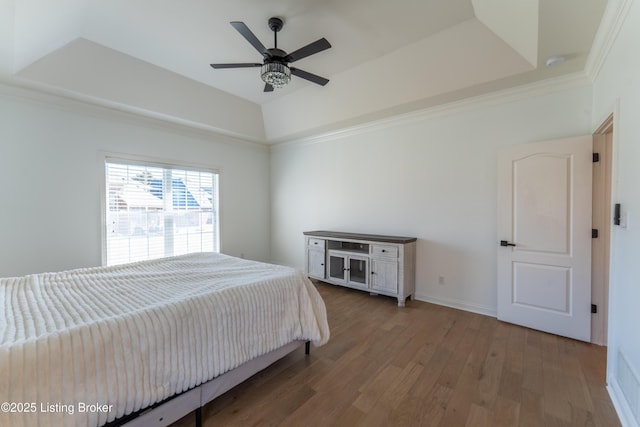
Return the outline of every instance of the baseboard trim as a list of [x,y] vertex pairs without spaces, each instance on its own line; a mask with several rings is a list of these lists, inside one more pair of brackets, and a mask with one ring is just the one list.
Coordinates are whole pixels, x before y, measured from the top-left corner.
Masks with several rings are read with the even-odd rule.
[[495,308],[472,304],[465,301],[447,298],[440,298],[416,294],[414,299],[421,301],[470,312],[492,317],[497,317],[497,312]]
[[640,427],[640,426],[636,421],[631,409],[628,404],[615,378],[608,378],[607,390],[622,426],[625,427]]

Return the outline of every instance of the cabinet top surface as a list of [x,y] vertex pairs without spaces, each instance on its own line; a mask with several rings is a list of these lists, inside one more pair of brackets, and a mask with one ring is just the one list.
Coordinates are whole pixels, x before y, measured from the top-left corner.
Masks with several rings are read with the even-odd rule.
[[353,240],[370,241],[392,243],[397,243],[401,244],[413,242],[418,239],[414,237],[390,236],[386,235],[364,234],[344,232],[328,231],[306,231],[302,234],[309,236],[314,236],[326,238],[345,239]]

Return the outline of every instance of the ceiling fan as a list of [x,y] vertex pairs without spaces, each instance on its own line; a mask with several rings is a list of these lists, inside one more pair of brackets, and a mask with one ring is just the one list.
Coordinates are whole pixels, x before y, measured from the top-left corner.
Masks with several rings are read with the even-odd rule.
[[235,21],[229,23],[263,56],[263,63],[240,63],[210,64],[214,69],[235,68],[261,67],[261,78],[265,83],[264,92],[270,92],[277,88],[284,87],[291,80],[291,74],[323,86],[327,84],[330,80],[294,67],[290,67],[289,64],[332,47],[326,39],[322,38],[288,54],[284,51],[277,48],[277,34],[282,28],[284,24],[283,20],[274,16],[268,20],[269,27],[274,33],[274,47],[267,49],[243,22]]

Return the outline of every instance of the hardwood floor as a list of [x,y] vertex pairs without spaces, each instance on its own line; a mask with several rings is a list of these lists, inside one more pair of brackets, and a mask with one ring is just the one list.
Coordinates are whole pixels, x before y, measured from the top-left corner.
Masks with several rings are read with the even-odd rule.
[[[305,356],[302,350],[293,353],[202,408],[204,426],[430,426],[616,426],[620,424],[605,387],[606,348],[548,334],[501,322],[493,318],[417,301],[409,301],[406,308],[398,308],[394,299],[319,283],[317,287],[326,303],[331,331],[330,343],[318,348],[311,346],[311,355]],[[196,425],[192,414],[172,425],[178,427]]]

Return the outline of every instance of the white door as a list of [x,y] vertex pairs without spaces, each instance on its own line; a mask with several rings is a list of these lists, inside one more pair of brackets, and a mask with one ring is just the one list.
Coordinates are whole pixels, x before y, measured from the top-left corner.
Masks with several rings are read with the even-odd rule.
[[540,330],[585,341],[590,341],[591,315],[591,256],[592,136],[583,136],[507,147],[498,153],[498,319]]

